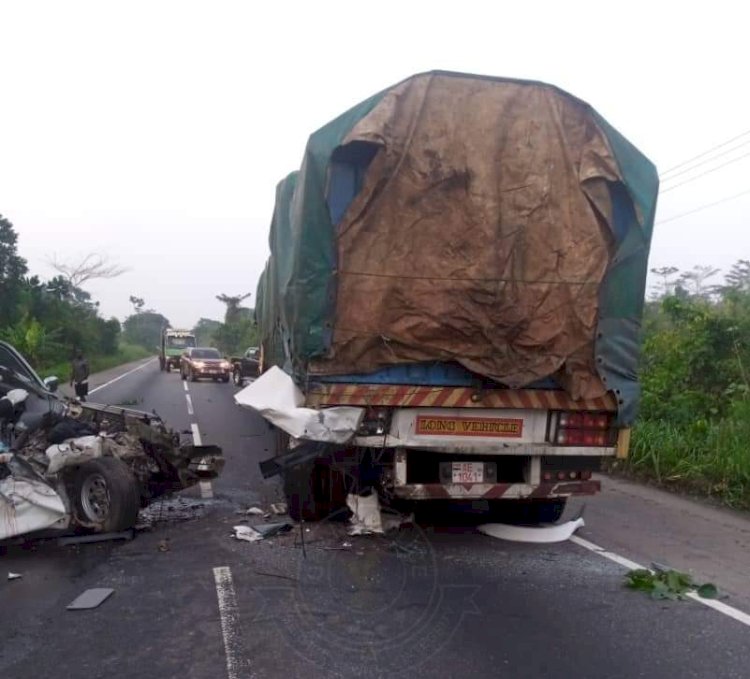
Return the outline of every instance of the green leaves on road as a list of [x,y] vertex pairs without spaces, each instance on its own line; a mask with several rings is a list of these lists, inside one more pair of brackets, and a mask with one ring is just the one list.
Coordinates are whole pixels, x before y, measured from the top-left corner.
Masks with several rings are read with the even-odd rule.
[[670,569],[653,571],[645,569],[635,569],[627,573],[625,585],[632,589],[650,594],[652,599],[661,600],[679,600],[684,599],[686,594],[694,592],[703,598],[714,599],[718,597],[718,591],[715,585],[709,582],[698,586],[689,574]]

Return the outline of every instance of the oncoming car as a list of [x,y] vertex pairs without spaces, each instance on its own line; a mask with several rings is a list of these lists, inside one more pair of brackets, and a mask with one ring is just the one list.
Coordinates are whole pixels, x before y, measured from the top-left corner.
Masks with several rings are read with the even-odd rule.
[[196,381],[200,378],[211,378],[215,381],[221,380],[225,383],[229,381],[232,371],[232,364],[223,357],[216,348],[195,347],[186,349],[183,353],[180,360],[180,372],[183,380]]

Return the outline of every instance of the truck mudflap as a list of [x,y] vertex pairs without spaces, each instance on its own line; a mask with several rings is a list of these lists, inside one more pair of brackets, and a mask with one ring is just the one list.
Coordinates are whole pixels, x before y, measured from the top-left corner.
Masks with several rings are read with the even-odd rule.
[[535,499],[590,495],[598,493],[601,489],[601,482],[594,480],[554,482],[533,485],[521,483],[490,483],[414,484],[395,484],[393,490],[395,497],[412,500],[427,499],[481,499],[486,500],[509,499]]

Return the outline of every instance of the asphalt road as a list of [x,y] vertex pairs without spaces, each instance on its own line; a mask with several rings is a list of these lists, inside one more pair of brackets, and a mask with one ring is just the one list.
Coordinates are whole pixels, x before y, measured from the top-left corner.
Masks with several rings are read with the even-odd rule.
[[[203,442],[221,444],[228,460],[223,474],[210,489],[191,489],[178,498],[151,508],[156,525],[130,542],[61,547],[48,543],[0,549],[0,568],[24,575],[19,581],[0,580],[0,678],[88,677],[190,678],[410,676],[585,677],[747,677],[750,624],[741,614],[750,611],[750,522],[747,518],[632,484],[605,478],[603,494],[587,500],[582,540],[553,545],[510,544],[477,534],[472,528],[445,525],[413,527],[385,537],[348,537],[343,526],[328,522],[307,527],[304,554],[297,531],[252,544],[229,537],[246,506],[282,499],[277,481],[262,481],[256,463],[273,454],[274,439],[263,420],[233,405],[234,386],[208,382],[190,383],[187,392],[177,374],[161,374],[153,361],[132,372],[113,371],[92,380],[92,400],[157,410],[174,429],[189,430],[196,424]],[[622,587],[628,558],[644,565],[656,560],[712,580],[726,593],[729,609],[718,611],[692,601],[658,602]],[[90,587],[113,587],[116,593],[96,610],[70,612],[64,607]],[[590,542],[612,552],[603,556]]]

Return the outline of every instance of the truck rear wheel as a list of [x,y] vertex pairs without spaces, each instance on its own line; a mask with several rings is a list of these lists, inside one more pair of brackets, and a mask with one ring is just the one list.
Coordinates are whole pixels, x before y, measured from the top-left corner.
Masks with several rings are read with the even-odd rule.
[[284,491],[286,498],[289,517],[296,521],[316,521],[339,514],[340,510],[345,507],[345,501],[346,495],[343,475],[337,472],[329,465],[319,461],[312,461],[288,469],[284,475]]

